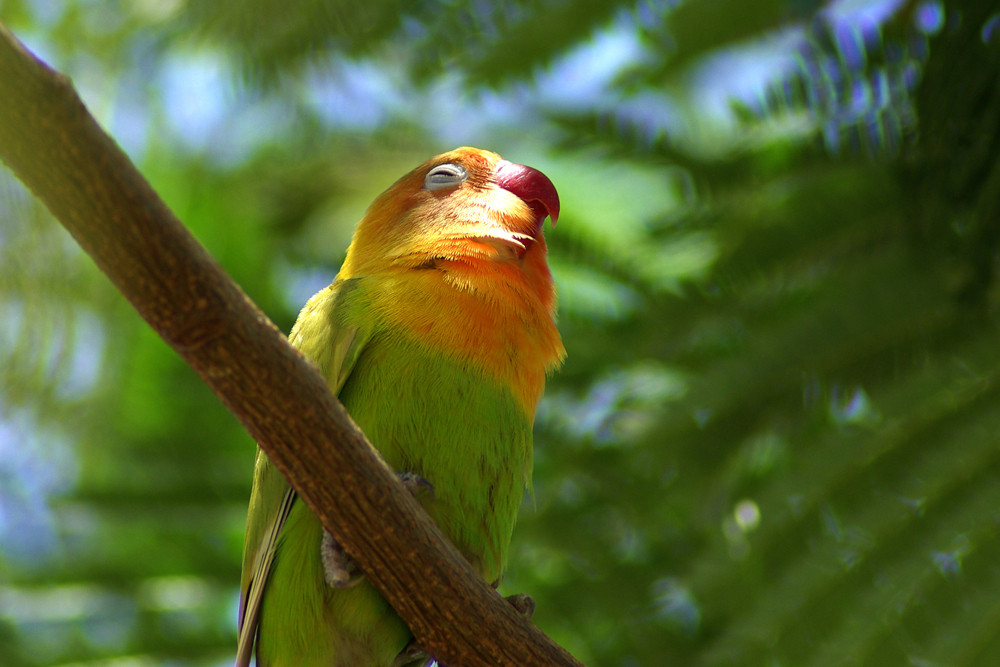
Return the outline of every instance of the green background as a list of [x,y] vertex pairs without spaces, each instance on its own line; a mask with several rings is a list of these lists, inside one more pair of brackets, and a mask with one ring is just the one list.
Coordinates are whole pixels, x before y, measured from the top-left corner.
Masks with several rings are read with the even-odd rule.
[[[589,665],[1000,665],[1000,345],[996,275],[1000,231],[1000,14],[992,2],[733,0],[662,2],[521,1],[151,2],[1,0],[0,17],[39,57],[72,77],[86,103],[178,215],[251,297],[286,332],[307,296],[334,278],[355,222],[375,195],[428,156],[467,143],[543,170],[559,188],[563,214],[548,235],[568,362],[550,382],[537,419],[534,491],[522,507],[504,590],[534,595],[537,625]],[[0,665],[220,665],[232,662],[240,552],[255,444],[194,374],[143,323],[66,234],[5,170],[0,175]]]

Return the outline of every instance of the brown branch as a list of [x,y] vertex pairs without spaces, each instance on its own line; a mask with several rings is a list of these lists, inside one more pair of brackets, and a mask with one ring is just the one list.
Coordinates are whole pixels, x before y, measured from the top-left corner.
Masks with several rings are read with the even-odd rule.
[[87,112],[68,79],[32,56],[0,23],[0,157],[53,213],[152,327],[193,367],[255,438],[297,491],[412,629],[420,645],[449,665],[579,665],[569,654],[520,616],[479,578],[411,496],[400,485],[330,391],[316,370],[289,346],[281,333],[229,278],[168,209],[120,149]]

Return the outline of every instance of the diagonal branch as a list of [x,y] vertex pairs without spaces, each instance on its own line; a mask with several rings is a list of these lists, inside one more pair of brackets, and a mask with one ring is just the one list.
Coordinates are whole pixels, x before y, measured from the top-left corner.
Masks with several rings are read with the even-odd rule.
[[309,363],[288,345],[281,333],[229,278],[168,209],[120,149],[90,116],[68,79],[32,56],[0,23],[0,158],[53,213],[151,326],[193,367],[253,436],[302,497],[412,629],[420,645],[450,665],[579,665],[572,657],[513,610],[481,580],[389,470]]

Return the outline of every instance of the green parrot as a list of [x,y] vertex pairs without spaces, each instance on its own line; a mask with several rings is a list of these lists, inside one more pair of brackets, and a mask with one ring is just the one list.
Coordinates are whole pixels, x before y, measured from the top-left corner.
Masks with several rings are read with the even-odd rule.
[[[292,330],[289,341],[317,366],[334,392],[389,465],[401,474],[425,509],[487,582],[496,585],[502,574],[519,505],[530,482],[533,420],[547,375],[559,365],[566,354],[554,322],[556,301],[542,228],[545,218],[558,219],[559,200],[551,180],[535,169],[505,161],[495,153],[466,147],[436,156],[401,178],[372,203],[358,227],[335,282],[309,299]],[[248,665],[255,645],[259,667],[386,667],[416,659],[410,630],[366,578],[352,575],[352,564],[262,451],[258,453],[249,508],[243,560],[237,665]]]

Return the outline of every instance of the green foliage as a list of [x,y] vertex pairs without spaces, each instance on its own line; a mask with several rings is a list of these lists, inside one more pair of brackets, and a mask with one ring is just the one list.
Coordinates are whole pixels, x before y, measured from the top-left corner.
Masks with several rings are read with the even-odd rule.
[[[475,143],[546,171],[561,191],[563,217],[549,236],[569,360],[549,386],[537,422],[534,491],[522,510],[505,589],[535,596],[537,624],[588,664],[988,665],[999,655],[1000,359],[996,314],[998,80],[1000,57],[995,10],[989,2],[899,3],[883,20],[870,18],[881,3],[842,3],[838,11],[806,2],[593,3],[580,1],[311,3],[296,9],[256,0],[249,3],[75,3],[47,15],[31,2],[3,3],[0,19],[83,86],[86,100],[122,142],[177,214],[279,325],[287,330],[306,297],[332,278],[356,221],[371,198],[416,163],[454,143]],[[7,177],[0,188],[0,664],[223,664],[231,661],[241,540],[254,446],[201,382],[150,332],[53,222]],[[224,72],[226,116],[197,142],[197,125],[178,122],[170,69],[198,57]],[[610,75],[579,75],[598,92],[573,92],[567,60],[596,45],[611,31],[635,53]],[[386,77],[385,108],[338,125],[324,101],[352,94],[347,106],[368,109],[345,66]],[[312,96],[333,80],[333,98]],[[186,96],[181,112],[208,101]]]

